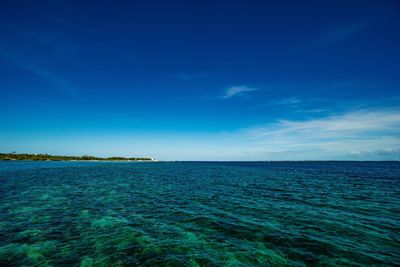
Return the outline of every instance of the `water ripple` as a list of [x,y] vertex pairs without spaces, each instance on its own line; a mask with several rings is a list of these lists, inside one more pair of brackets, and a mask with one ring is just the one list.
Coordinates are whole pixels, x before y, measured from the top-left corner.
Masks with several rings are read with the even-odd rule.
[[53,163],[17,162],[0,162],[0,266],[276,266],[335,265],[358,266],[382,265],[391,266],[400,265],[400,162],[368,162],[236,163],[83,163],[61,162]]

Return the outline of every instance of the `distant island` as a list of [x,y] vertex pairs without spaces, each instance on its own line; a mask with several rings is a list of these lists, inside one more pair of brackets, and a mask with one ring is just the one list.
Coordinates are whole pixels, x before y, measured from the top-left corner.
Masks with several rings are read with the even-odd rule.
[[85,156],[61,156],[57,155],[39,154],[27,154],[5,153],[0,153],[0,160],[8,160],[6,161],[15,160],[20,160],[43,161],[156,161],[152,158],[142,157],[135,158],[137,157],[105,157],[107,158],[84,155]]

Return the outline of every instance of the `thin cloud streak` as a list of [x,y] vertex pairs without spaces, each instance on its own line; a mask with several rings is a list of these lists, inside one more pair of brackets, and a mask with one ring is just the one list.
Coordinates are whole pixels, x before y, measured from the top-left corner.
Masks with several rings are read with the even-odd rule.
[[364,28],[370,20],[368,19],[364,19],[355,22],[349,25],[344,26],[333,29],[324,33],[317,39],[317,43],[321,45],[334,45],[341,42],[345,40]]
[[[372,151],[397,151],[400,147],[400,109],[376,109],[374,110],[362,110],[350,112],[340,115],[302,121],[295,121],[283,120],[263,126],[253,127],[244,130],[243,132],[258,150],[267,153],[276,153],[286,151],[300,152],[305,151],[322,151],[326,155],[356,156],[354,151],[364,151],[363,155],[370,155],[379,156]],[[317,159],[320,153],[314,153],[314,158]],[[385,153],[389,156],[394,154]]]
[[394,149],[389,148],[385,149],[380,149],[372,151],[365,151],[353,150],[349,152],[352,155],[356,157],[361,159],[379,157],[388,157],[400,159],[400,149]]
[[304,100],[297,97],[290,97],[286,98],[278,98],[272,99],[268,101],[264,104],[254,106],[255,108],[272,107],[277,107],[284,106],[291,107],[295,107],[299,105],[304,103]]
[[39,76],[55,85],[58,90],[73,96],[75,97],[79,97],[79,93],[69,82],[58,77],[52,73],[34,64],[20,59],[14,55],[4,50],[0,49],[0,56],[17,66],[34,74]]
[[242,95],[246,93],[251,92],[258,90],[257,88],[253,88],[246,86],[235,86],[227,88],[224,95],[219,98],[224,99],[228,99],[237,96]]
[[209,78],[214,76],[210,74],[200,73],[193,73],[191,74],[180,74],[176,75],[176,78],[182,80],[187,81],[200,79],[205,78]]

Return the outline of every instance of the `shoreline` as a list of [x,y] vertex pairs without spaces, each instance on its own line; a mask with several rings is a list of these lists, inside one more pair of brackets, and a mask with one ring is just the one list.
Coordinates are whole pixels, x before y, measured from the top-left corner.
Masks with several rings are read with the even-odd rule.
[[23,153],[25,154],[9,153],[0,153],[0,161],[87,161],[100,162],[104,161],[111,162],[132,162],[136,161],[141,162],[152,162],[157,160],[150,157],[124,157],[120,156],[104,157],[100,157],[88,155],[76,156],[59,155],[39,154],[29,154]]
[[53,160],[49,159],[43,160],[39,160],[21,159],[0,159],[0,162],[11,162],[9,161],[16,162],[22,162],[20,161],[26,162],[30,161],[31,162],[160,162],[157,160]]

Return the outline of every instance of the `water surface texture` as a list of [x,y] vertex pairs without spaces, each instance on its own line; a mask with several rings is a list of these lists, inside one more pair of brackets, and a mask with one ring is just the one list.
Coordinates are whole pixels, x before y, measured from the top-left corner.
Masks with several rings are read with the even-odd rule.
[[161,162],[150,163],[38,162],[0,162],[0,266],[209,266],[333,266],[337,265],[354,266],[384,265],[391,266],[400,265],[400,162],[319,162],[231,163]]

